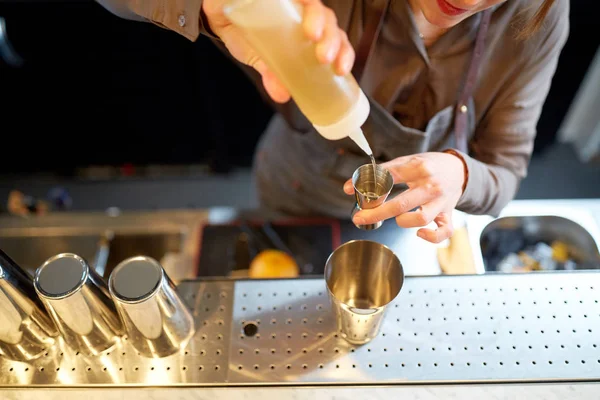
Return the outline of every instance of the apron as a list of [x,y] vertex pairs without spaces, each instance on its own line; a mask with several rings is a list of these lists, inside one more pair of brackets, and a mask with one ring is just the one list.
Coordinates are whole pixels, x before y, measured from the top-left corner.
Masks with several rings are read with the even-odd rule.
[[[324,138],[312,128],[292,128],[280,114],[276,114],[272,119],[259,143],[254,162],[254,171],[261,208],[292,216],[325,216],[348,219],[355,202],[354,196],[345,195],[343,185],[360,165],[370,163],[370,159],[349,138],[331,142]],[[454,148],[466,153],[468,138],[472,136],[475,128],[475,110],[472,95],[477,78],[486,35],[492,10],[484,11],[479,25],[473,53],[456,103],[441,110],[430,119],[424,131],[404,126],[368,95],[371,108],[369,117],[363,126],[363,130],[378,162],[390,160],[402,156]],[[356,50],[356,59],[352,72],[359,83],[378,37],[391,0],[378,0],[371,3],[373,8]],[[405,185],[396,185],[391,196],[407,189]],[[427,79],[427,73],[422,73],[420,79]],[[342,27],[344,15],[339,20]]]

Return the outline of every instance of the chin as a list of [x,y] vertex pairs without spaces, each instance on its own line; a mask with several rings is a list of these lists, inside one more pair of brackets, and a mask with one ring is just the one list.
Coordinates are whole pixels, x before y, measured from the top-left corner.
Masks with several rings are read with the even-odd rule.
[[459,23],[469,15],[450,16],[442,12],[439,7],[436,0],[417,0],[423,13],[428,22],[440,28],[451,28]]

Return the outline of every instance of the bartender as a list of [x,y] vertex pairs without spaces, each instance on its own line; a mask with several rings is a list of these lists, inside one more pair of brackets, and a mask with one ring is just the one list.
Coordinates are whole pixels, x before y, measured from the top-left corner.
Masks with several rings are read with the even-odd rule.
[[[449,238],[453,231],[451,216],[453,208],[467,213],[496,215],[513,199],[526,172],[534,144],[537,123],[569,31],[569,1],[563,0],[328,0],[324,4],[318,0],[299,0],[304,6],[303,27],[306,37],[316,43],[316,57],[324,64],[331,64],[338,75],[353,73],[371,102],[371,114],[363,129],[378,162],[391,171],[397,185],[395,192],[386,203],[376,209],[359,211],[354,217],[354,223],[367,224],[393,218],[401,228],[418,228],[417,235],[427,241],[437,243]],[[202,33],[236,60],[263,93],[267,94],[277,111],[259,142],[254,164],[258,192],[263,205],[287,214],[347,217],[354,204],[352,185],[349,180],[355,168],[370,161],[350,138],[332,142],[320,136],[296,107],[288,92],[223,14],[224,0],[96,0],[111,11],[124,18],[146,21],[174,31],[194,42]]]

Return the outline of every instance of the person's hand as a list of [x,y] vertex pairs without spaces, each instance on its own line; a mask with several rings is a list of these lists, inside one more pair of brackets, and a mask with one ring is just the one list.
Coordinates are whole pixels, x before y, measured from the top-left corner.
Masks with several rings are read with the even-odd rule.
[[[422,228],[417,231],[417,235],[428,242],[438,243],[452,236],[453,230],[451,217],[452,211],[456,206],[462,194],[465,177],[465,172],[463,161],[457,156],[445,153],[432,152],[411,156],[401,157],[380,165],[389,170],[394,180],[394,184],[405,183],[408,189],[375,209],[362,210],[355,214],[353,220],[357,224],[369,224],[395,217],[398,226],[405,228],[423,227],[433,222],[437,224],[437,229]],[[354,192],[352,182],[348,180],[344,186],[345,193],[351,196]]]
[[[337,20],[334,12],[322,4],[320,0],[295,0],[304,6],[303,22],[302,26],[306,37],[316,43],[316,56],[320,63],[327,64],[334,64],[336,74],[343,76],[350,72],[354,62],[355,54],[353,49],[348,40],[346,33],[338,27]],[[223,42],[231,54],[239,61],[252,67],[261,74],[264,87],[271,98],[276,102],[285,103],[291,98],[288,91],[269,69],[264,62],[256,53],[246,40],[242,32],[231,23],[222,11],[226,0],[204,0],[202,7],[210,28]]]

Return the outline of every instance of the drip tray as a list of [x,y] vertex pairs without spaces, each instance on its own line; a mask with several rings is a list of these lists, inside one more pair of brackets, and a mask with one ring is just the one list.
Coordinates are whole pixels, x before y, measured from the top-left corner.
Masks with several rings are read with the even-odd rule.
[[192,341],[180,354],[160,359],[143,358],[125,339],[116,347],[98,357],[88,358],[72,352],[61,342],[33,364],[13,362],[0,357],[0,386],[22,387],[35,385],[69,387],[80,386],[202,386],[335,384],[366,384],[588,381],[600,379],[600,272],[564,273],[525,275],[436,276],[407,278],[401,293],[390,306],[379,336],[368,345],[352,346],[336,334],[334,317],[323,279],[218,281],[189,281],[181,283],[178,290],[193,310],[197,331]]

